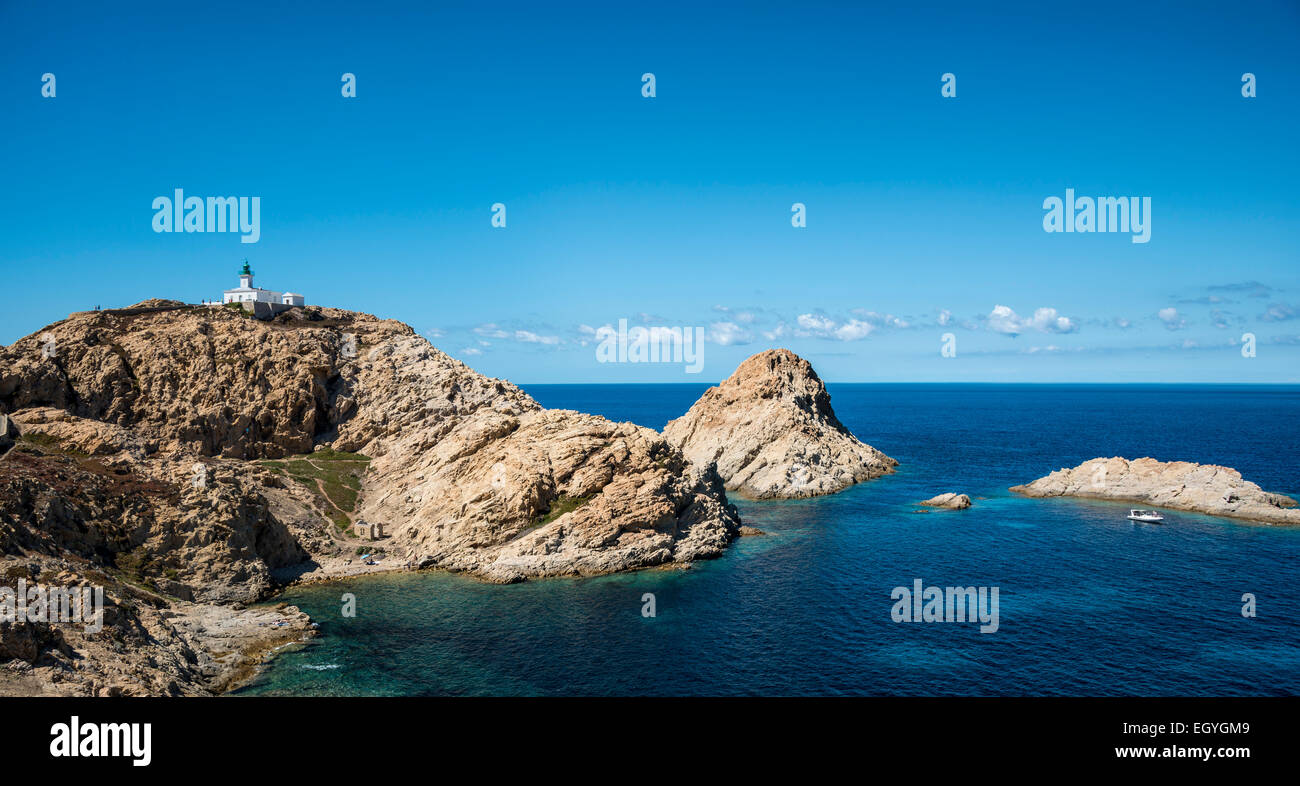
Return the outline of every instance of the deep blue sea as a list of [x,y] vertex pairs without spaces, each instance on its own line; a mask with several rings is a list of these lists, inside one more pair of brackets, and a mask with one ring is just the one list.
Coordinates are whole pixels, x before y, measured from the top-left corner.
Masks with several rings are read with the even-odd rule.
[[[1300,531],[1170,511],[1163,526],[1129,523],[1126,504],[1016,498],[1006,488],[1100,455],[1227,464],[1268,490],[1300,497],[1300,388],[1251,386],[828,385],[837,416],[860,438],[902,462],[896,474],[812,501],[736,502],[745,522],[770,534],[740,539],[723,557],[685,571],[657,570],[587,579],[551,579],[501,587],[446,573],[398,574],[293,589],[278,599],[299,605],[319,621],[322,636],[300,649],[282,653],[244,695],[1295,695],[1300,687]],[[707,385],[525,386],[544,406],[575,409],[658,429],[692,405]],[[999,631],[981,635],[978,624],[893,622],[891,590],[920,578],[926,585],[999,587]],[[976,504],[968,511],[916,514],[917,501],[947,490],[970,494]],[[340,596],[356,594],[356,618],[342,618]],[[642,617],[642,594],[654,593],[657,617]],[[1243,593],[1256,595],[1257,617],[1242,616]]]

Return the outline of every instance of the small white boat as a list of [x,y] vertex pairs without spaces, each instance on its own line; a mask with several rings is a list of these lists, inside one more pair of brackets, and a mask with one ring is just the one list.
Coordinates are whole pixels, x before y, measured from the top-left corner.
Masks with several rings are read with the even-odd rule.
[[1134,521],[1153,523],[1160,523],[1164,521],[1164,517],[1159,512],[1152,510],[1131,509],[1127,519]]

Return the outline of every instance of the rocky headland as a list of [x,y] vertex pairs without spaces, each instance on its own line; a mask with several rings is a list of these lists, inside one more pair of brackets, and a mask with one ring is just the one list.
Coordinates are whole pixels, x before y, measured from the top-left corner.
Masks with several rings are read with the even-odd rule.
[[[0,350],[0,553],[6,576],[35,576],[48,583],[103,585],[111,611],[102,633],[35,623],[0,623],[0,692],[197,694],[223,691],[246,675],[262,654],[311,635],[310,623],[294,609],[244,608],[290,583],[379,570],[436,566],[503,583],[538,576],[598,574],[716,557],[739,532],[740,522],[714,469],[693,463],[654,430],[571,411],[546,410],[512,384],[483,376],[438,350],[403,323],[330,308],[295,308],[263,322],[238,309],[154,300],[126,309],[77,313]],[[362,521],[384,525],[380,541],[360,536],[353,525]]]
[[1264,491],[1255,483],[1245,480],[1237,470],[1227,467],[1178,461],[1164,462],[1151,458],[1128,459],[1114,457],[1093,459],[1072,468],[1063,468],[1027,484],[1011,487],[1010,491],[1032,497],[1050,497],[1065,496],[1116,500],[1272,524],[1300,525],[1300,511],[1295,500],[1283,495]]
[[702,468],[714,464],[727,489],[753,499],[800,498],[833,493],[859,482],[893,472],[898,462],[859,440],[836,418],[825,386],[808,362],[786,349],[764,351],[745,360],[727,380],[707,391],[683,416],[668,423],[663,435],[691,461]]

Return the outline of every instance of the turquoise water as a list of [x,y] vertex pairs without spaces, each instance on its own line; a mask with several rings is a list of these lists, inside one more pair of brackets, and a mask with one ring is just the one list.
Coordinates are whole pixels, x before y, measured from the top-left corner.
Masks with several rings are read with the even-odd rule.
[[[1272,695],[1300,693],[1300,532],[1172,511],[1163,526],[1129,523],[1125,505],[1083,500],[1031,500],[1010,495],[1006,488],[1098,455],[1153,456],[1233,465],[1269,490],[1300,494],[1294,444],[1300,421],[1300,389],[1293,387],[1133,386],[830,385],[836,413],[859,436],[902,462],[898,474],[814,501],[738,502],[744,521],[770,534],[738,541],[724,557],[686,570],[657,570],[588,579],[554,579],[501,587],[442,572],[383,576],[294,589],[279,598],[300,605],[320,623],[322,636],[299,650],[283,653],[242,695]],[[691,404],[705,386],[526,386],[545,406],[574,408],[658,428]],[[981,635],[976,624],[893,623],[891,590],[920,578],[928,585],[998,586],[999,632]],[[914,513],[917,501],[945,490],[969,493],[976,507],[964,512]],[[1242,593],[1257,595],[1258,617],[1242,617]],[[357,617],[341,617],[342,593],[356,594]],[[642,617],[644,593],[654,593],[657,616]]]

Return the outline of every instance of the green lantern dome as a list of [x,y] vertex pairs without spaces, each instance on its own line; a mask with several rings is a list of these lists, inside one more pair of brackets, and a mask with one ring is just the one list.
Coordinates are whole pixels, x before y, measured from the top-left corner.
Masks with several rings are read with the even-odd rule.
[[253,275],[249,265],[248,261],[245,259],[240,275]]

